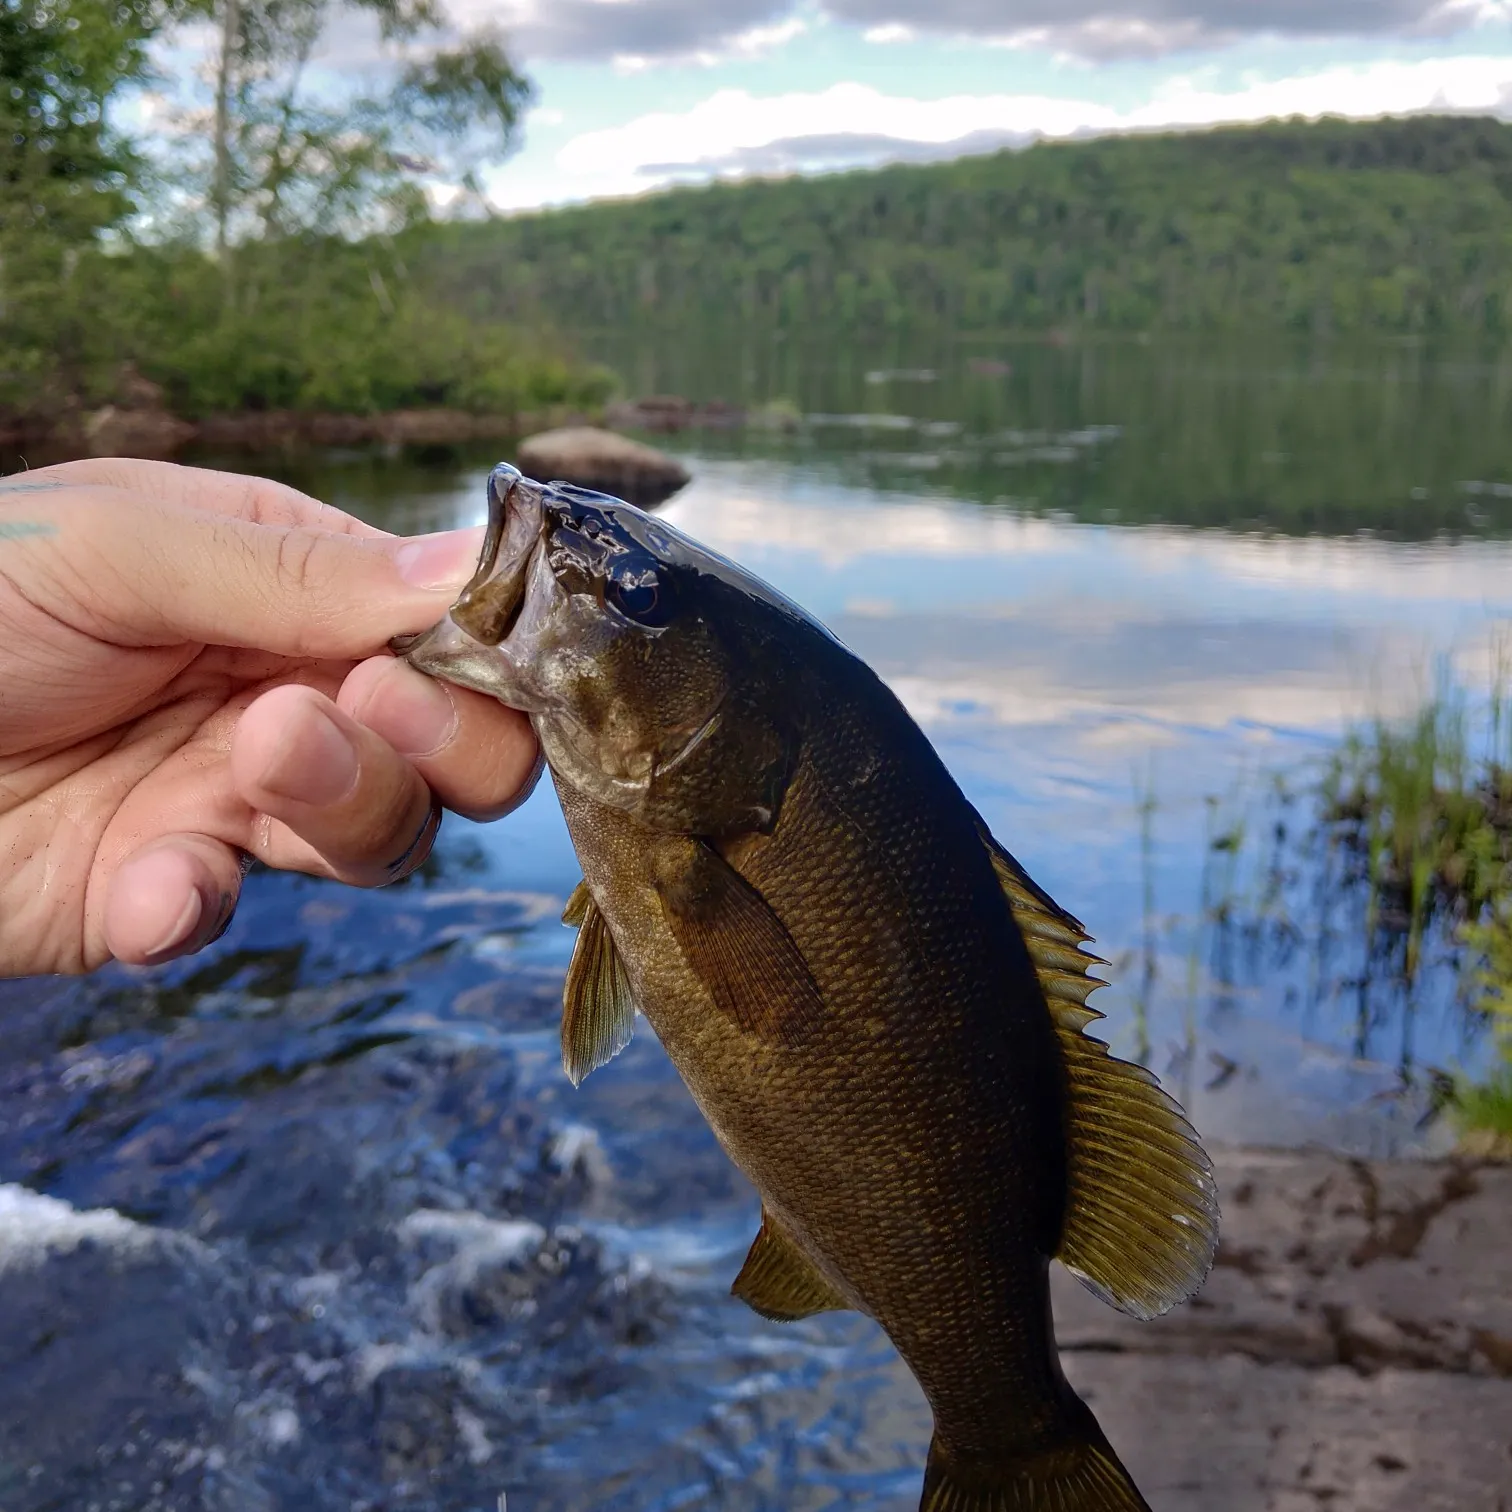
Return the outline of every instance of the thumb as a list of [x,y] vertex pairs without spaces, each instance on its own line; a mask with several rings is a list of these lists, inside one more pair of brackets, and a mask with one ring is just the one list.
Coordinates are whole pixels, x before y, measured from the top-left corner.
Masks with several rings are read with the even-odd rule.
[[[475,567],[482,532],[466,530],[409,539],[331,532],[306,524],[267,524],[158,501],[120,489],[92,488],[70,493],[50,511],[56,528],[48,537],[16,543],[41,571],[27,589],[41,593],[47,611],[94,636],[125,645],[160,645],[186,641],[259,649],[288,657],[358,659],[383,648],[391,637],[424,629],[439,619]],[[11,576],[27,565],[10,556]]]

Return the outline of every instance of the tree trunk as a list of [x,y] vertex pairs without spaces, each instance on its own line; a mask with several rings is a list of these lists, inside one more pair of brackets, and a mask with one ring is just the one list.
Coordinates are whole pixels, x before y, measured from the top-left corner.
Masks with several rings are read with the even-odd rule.
[[214,139],[215,162],[213,186],[213,204],[216,227],[216,249],[225,275],[227,303],[234,302],[229,258],[228,227],[231,199],[231,102],[235,57],[240,25],[240,0],[222,0],[221,44],[217,70]]

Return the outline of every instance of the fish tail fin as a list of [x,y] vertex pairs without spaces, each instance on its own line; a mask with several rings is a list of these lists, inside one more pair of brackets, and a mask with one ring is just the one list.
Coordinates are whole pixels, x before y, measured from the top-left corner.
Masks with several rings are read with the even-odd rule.
[[1023,1453],[957,1461],[936,1435],[930,1450],[919,1512],[1109,1512],[1152,1512],[1087,1409],[1078,1402],[1081,1409],[1063,1437]]

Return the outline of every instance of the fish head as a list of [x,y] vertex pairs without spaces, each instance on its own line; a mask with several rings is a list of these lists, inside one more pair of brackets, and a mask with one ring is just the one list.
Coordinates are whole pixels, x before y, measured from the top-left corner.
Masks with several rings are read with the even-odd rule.
[[476,573],[441,624],[400,648],[412,665],[435,676],[487,693],[531,716],[553,775],[595,801],[629,812],[653,829],[706,836],[771,828],[796,759],[801,709],[794,682],[805,638],[828,633],[764,583],[667,524],[618,499],[560,483],[540,484],[501,464],[489,477],[489,526]]

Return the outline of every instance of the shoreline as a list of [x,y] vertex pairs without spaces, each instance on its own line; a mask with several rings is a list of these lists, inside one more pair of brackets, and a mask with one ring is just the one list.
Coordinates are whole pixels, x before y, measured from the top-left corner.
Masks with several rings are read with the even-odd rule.
[[483,440],[511,439],[534,431],[591,420],[581,411],[562,406],[539,411],[487,414],[438,407],[365,414],[286,410],[221,413],[190,420],[163,410],[108,405],[95,411],[76,411],[46,419],[0,419],[0,453],[34,448],[50,462],[114,455],[167,459],[190,445],[266,451],[298,447],[377,444],[400,445],[451,445]]
[[370,445],[456,445],[495,439],[513,440],[542,431],[581,426],[606,427],[612,431],[667,435],[699,430],[794,430],[801,421],[797,408],[780,401],[748,409],[718,400],[699,402],[676,395],[655,395],[633,400],[616,400],[592,410],[562,404],[529,411],[482,413],[438,406],[367,413],[290,410],[242,410],[186,419],[161,406],[159,386],[136,380],[147,402],[126,401],[92,410],[73,408],[48,417],[0,417],[0,455],[34,448],[50,462],[118,454],[165,460],[190,445],[264,451],[303,447]]

